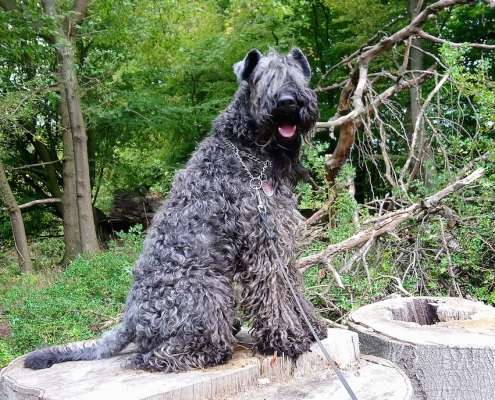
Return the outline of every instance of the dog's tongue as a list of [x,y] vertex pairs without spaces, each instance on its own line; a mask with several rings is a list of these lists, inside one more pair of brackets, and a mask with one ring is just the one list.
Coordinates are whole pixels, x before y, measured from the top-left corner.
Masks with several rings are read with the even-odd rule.
[[290,138],[290,137],[294,136],[296,130],[296,126],[289,124],[284,124],[278,128],[279,130],[280,135],[286,138]]

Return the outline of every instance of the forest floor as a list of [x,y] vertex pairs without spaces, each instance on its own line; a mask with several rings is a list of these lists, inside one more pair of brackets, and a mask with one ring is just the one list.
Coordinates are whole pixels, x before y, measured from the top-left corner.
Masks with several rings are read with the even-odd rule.
[[0,338],[9,338],[11,335],[11,331],[10,327],[8,323],[5,319],[5,316],[4,316],[0,314]]

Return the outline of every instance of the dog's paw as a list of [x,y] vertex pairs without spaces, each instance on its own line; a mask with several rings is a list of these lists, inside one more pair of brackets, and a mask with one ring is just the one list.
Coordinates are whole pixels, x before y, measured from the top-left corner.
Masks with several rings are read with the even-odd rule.
[[142,369],[144,365],[144,359],[143,354],[137,353],[135,353],[130,356],[127,360],[125,366],[126,368],[131,369],[137,370],[138,369]]
[[[318,320],[313,322],[313,327],[317,335],[320,340],[327,338],[328,334],[328,328],[322,321]],[[308,328],[308,333],[314,342],[316,339],[310,331]]]
[[239,333],[241,329],[242,323],[241,319],[239,317],[235,317],[233,323],[232,328],[232,332],[235,337],[238,333]]
[[271,354],[276,350],[278,355],[283,354],[293,359],[297,359],[302,354],[310,349],[312,342],[312,336],[304,335],[295,338],[291,332],[287,332],[287,334],[279,335],[276,333],[264,336],[258,339],[258,350],[263,354]]

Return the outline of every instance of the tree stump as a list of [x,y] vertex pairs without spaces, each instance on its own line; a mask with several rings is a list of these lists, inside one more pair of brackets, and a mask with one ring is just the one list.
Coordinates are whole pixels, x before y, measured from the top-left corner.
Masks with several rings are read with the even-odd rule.
[[[296,362],[283,356],[264,356],[257,353],[255,344],[245,328],[236,336],[238,343],[233,360],[219,366],[181,373],[153,373],[125,368],[127,357],[136,350],[132,345],[121,353],[108,359],[72,362],[57,364],[48,369],[33,371],[23,367],[24,356],[15,360],[0,372],[0,400],[92,400],[96,399],[139,400],[225,400],[229,399],[242,400],[293,400],[305,398],[317,400],[348,400],[349,396],[316,344],[307,352],[299,357]],[[340,367],[346,379],[360,400],[372,399],[389,400],[410,400],[412,389],[408,378],[399,368],[386,360],[375,358],[360,359],[357,334],[348,330],[330,329],[328,338],[322,341],[330,355]]]
[[395,298],[362,307],[350,315],[348,324],[351,329],[358,333],[361,353],[385,358],[402,368],[411,380],[414,392],[413,399],[456,400],[495,400],[495,309],[482,303],[458,298],[416,297],[414,298]]

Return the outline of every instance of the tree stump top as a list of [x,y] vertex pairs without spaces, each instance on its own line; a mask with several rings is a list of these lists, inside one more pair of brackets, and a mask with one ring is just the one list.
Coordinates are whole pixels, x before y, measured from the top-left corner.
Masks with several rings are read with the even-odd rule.
[[[267,398],[284,400],[301,398],[301,391],[308,391],[308,398],[325,399],[347,400],[349,396],[325,359],[317,345],[313,345],[311,351],[303,354],[296,362],[282,356],[262,356],[256,353],[253,341],[247,331],[243,330],[237,335],[238,345],[233,359],[226,364],[202,370],[169,374],[130,370],[123,367],[132,348],[109,359],[61,363],[45,370],[34,371],[23,368],[23,357],[16,360],[0,372],[0,399],[5,400],[82,400],[87,399],[152,400],[205,400],[248,399],[259,400]],[[379,398],[383,400],[409,400],[412,392],[409,380],[397,367],[381,359],[364,361],[360,359],[357,334],[346,330],[330,329],[328,338],[322,341],[331,356],[340,367],[359,398]],[[376,397],[365,397],[370,394]]]
[[362,307],[350,315],[349,321],[371,331],[405,342],[428,345],[434,344],[476,348],[485,347],[493,347],[495,342],[495,308],[479,302],[459,298],[419,297],[412,298],[395,298]]
[[410,379],[414,391],[413,400],[493,400],[495,391],[495,309],[480,302],[456,298],[424,297],[390,299],[362,307],[350,315],[348,324],[351,329],[359,334],[360,348],[362,353],[384,358],[396,364],[403,369]]

